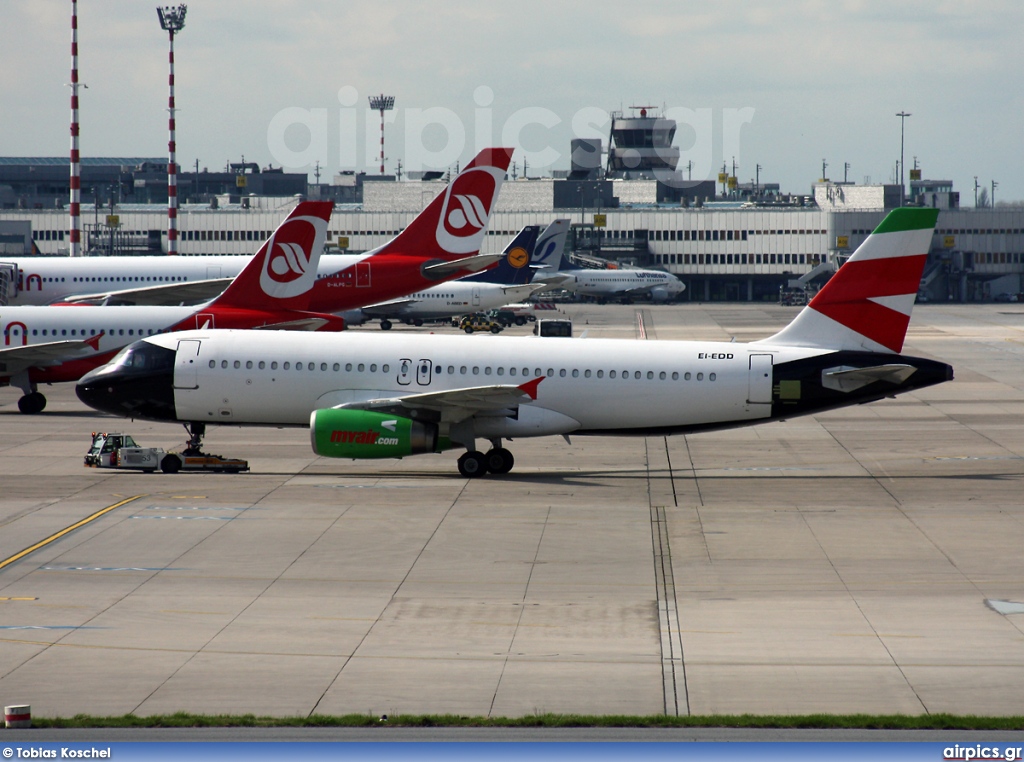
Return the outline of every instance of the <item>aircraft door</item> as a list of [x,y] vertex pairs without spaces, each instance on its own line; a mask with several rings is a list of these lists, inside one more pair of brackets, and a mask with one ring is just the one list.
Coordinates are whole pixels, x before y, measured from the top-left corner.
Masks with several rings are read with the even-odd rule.
[[0,306],[6,306],[18,294],[18,269],[16,264],[12,263],[0,263]]
[[355,267],[356,273],[356,287],[371,287],[371,267],[369,261],[364,261],[362,262],[358,262]]
[[472,292],[472,306],[476,307],[480,307],[480,289],[477,287],[473,287]]
[[397,381],[401,385],[409,385],[411,382],[412,360],[404,358],[399,361],[399,369]]
[[747,399],[748,404],[771,404],[772,400],[773,365],[773,354],[750,354],[749,359],[748,392]]
[[199,355],[201,344],[201,340],[179,340],[175,358],[174,389],[198,389],[198,375]]
[[417,384],[424,386],[430,384],[431,380],[433,365],[431,359],[421,359],[418,363],[416,371],[416,376]]

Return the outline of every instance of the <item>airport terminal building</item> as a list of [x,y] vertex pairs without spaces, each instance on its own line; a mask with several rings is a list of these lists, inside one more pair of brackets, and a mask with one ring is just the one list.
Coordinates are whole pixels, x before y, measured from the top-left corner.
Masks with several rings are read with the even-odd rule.
[[[508,178],[490,223],[485,251],[500,251],[524,224],[546,224],[558,216],[573,220],[572,253],[593,263],[607,260],[670,271],[685,283],[684,301],[777,301],[782,289],[814,288],[824,282],[900,199],[900,186],[817,182],[806,196],[780,195],[777,185],[736,186],[716,195],[714,181],[664,181],[650,173],[576,166],[558,178]],[[398,233],[445,187],[445,179],[397,179],[343,174],[329,184],[307,184],[305,175],[238,164],[221,173],[180,174],[179,254],[250,254],[275,228],[298,197],[333,199],[337,204],[328,233],[330,245],[356,253],[377,247]],[[941,209],[921,288],[921,297],[933,301],[987,301],[1024,292],[1024,207],[962,208],[950,181],[911,180],[907,202]],[[163,254],[167,249],[166,185],[162,199],[154,160],[116,159],[106,160],[107,172],[91,194],[83,167],[83,199],[99,198],[101,203],[82,203],[83,248],[96,254]],[[0,159],[0,256],[68,254],[67,161],[51,160],[47,184],[28,187],[24,179],[43,176],[23,164],[31,160]]]

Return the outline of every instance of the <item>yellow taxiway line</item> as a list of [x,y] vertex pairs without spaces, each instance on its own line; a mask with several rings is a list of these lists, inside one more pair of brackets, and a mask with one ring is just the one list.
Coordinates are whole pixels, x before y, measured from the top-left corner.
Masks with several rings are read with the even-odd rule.
[[0,562],[0,570],[20,560],[35,551],[106,514],[124,505],[139,499],[145,495],[137,495],[125,499],[100,510],[93,514],[65,528],[6,559]]

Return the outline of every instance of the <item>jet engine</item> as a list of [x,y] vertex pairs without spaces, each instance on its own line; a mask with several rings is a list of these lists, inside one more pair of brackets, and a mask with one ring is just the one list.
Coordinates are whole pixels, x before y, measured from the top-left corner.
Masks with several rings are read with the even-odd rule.
[[399,458],[409,455],[438,451],[438,427],[434,424],[415,421],[409,418],[372,411],[328,408],[314,411],[311,415],[310,422],[311,445],[314,452],[319,456],[359,459],[382,458]]

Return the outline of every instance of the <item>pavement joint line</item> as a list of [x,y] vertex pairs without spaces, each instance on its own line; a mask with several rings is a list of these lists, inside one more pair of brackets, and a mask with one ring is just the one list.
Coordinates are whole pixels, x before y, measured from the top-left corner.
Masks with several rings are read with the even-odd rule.
[[681,633],[672,565],[672,560],[667,528],[667,518],[664,506],[650,505],[656,595],[659,618],[659,631],[665,714],[671,716],[690,715]]
[[61,538],[79,528],[122,506],[146,496],[142,493],[125,499],[106,507],[75,523],[26,548],[10,557],[0,562],[0,570],[26,557],[35,551]]

